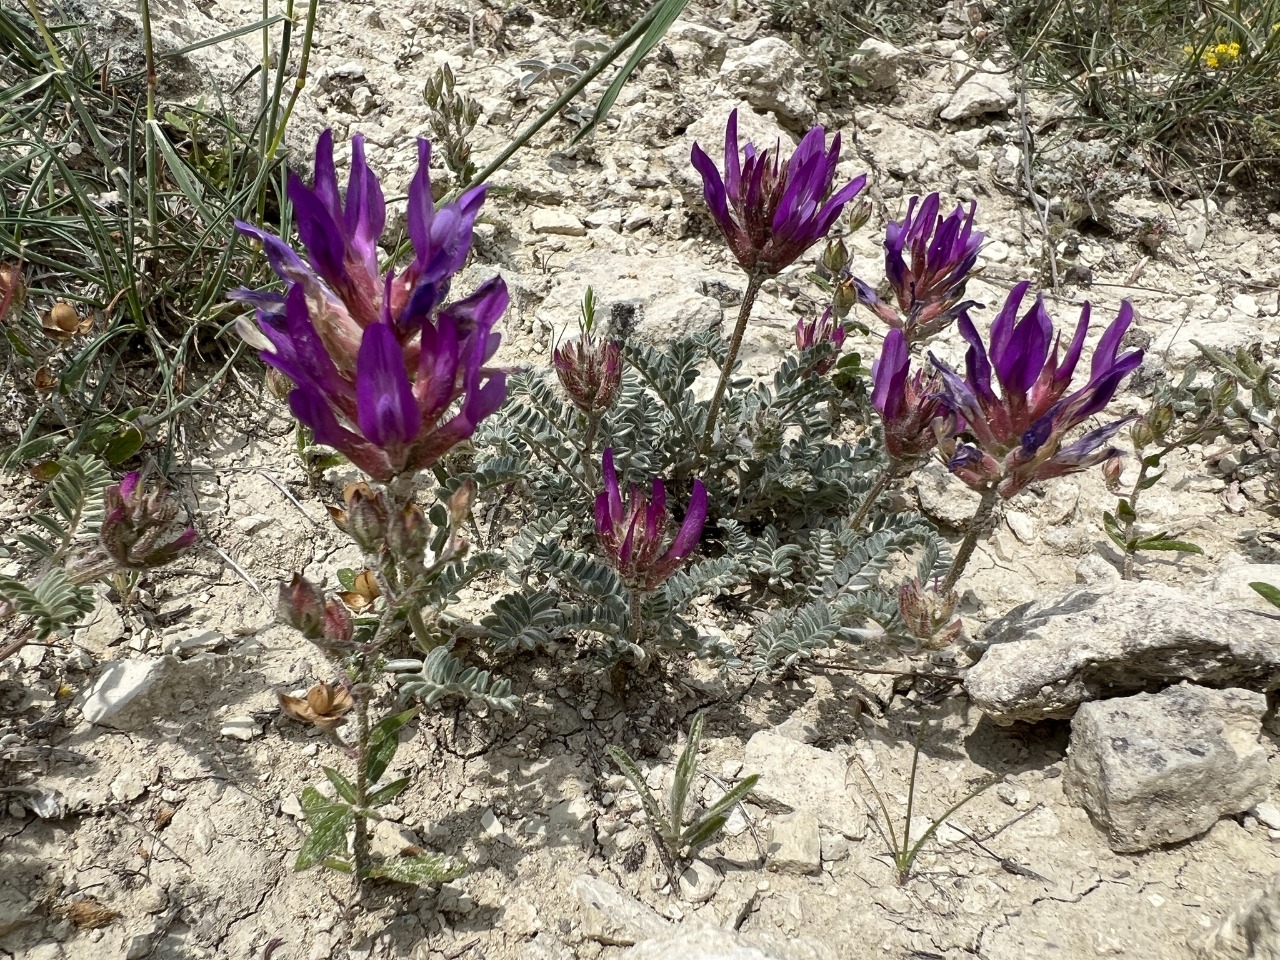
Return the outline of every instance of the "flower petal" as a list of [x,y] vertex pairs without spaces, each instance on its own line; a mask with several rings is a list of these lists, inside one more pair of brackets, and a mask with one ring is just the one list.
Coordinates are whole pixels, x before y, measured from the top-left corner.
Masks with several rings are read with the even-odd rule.
[[372,443],[384,448],[407,443],[417,434],[419,423],[418,410],[404,364],[403,352],[392,328],[384,323],[376,323],[365,330],[357,360],[356,382],[358,419],[361,430]]

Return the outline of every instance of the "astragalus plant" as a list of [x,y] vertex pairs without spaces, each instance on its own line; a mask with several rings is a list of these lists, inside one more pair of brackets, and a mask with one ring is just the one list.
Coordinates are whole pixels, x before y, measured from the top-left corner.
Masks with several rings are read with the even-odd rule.
[[463,479],[445,500],[426,510],[418,501],[417,480],[498,408],[505,397],[505,373],[489,365],[501,340],[493,328],[508,303],[505,283],[496,275],[462,299],[450,299],[451,280],[467,259],[485,188],[467,190],[455,202],[435,209],[429,175],[430,146],[420,141],[418,170],[409,188],[407,220],[414,256],[402,270],[379,268],[378,251],[387,211],[379,182],[366,165],[361,138],[353,138],[350,176],[345,192],[338,187],[331,134],[325,131],[317,146],[313,184],[292,175],[289,190],[306,259],[271,233],[242,222],[240,230],[261,242],[285,289],[280,292],[238,291],[236,297],[256,307],[256,325],[244,321],[240,328],[265,362],[289,380],[289,409],[316,441],[340,452],[368,478],[345,488],[343,506],[331,511],[337,525],[357,544],[365,556],[362,602],[326,593],[299,575],[280,587],[280,617],[332,656],[337,676],[300,698],[280,696],[285,711],[333,732],[352,714],[354,776],[324,768],[336,794],[328,798],[312,787],[303,792],[302,805],[312,830],[298,855],[298,869],[321,863],[361,878],[382,877],[411,882],[433,882],[456,876],[462,865],[432,854],[373,861],[368,850],[368,821],[410,784],[407,777],[381,784],[413,708],[372,723],[370,714],[385,650],[408,635],[425,656],[410,687],[429,702],[451,692],[476,697],[498,708],[511,708],[507,685],[476,669],[465,670],[448,652],[448,637],[438,630],[436,614],[469,576],[462,530],[470,512],[475,486]]

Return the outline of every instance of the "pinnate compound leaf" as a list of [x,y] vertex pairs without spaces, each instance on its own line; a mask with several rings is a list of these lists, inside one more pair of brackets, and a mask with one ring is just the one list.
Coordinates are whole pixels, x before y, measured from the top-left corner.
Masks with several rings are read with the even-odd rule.
[[511,689],[512,685],[508,678],[495,678],[490,672],[474,666],[466,667],[443,645],[432,650],[421,663],[421,668],[417,675],[406,676],[401,682],[404,695],[420,697],[429,705],[449,695],[481,700],[492,709],[515,713],[516,698]]
[[0,577],[0,598],[8,601],[20,615],[31,618],[37,639],[42,640],[58,630],[76,623],[94,607],[94,594],[91,586],[74,584],[63,569],[56,567],[45,573],[39,582],[30,587],[13,578]]

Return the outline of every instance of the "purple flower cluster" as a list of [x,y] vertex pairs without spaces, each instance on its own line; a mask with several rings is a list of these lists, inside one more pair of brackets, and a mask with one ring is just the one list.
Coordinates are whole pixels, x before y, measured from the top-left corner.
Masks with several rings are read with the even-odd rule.
[[1030,283],[1016,285],[993,323],[987,347],[967,315],[960,316],[959,329],[969,346],[964,377],[936,358],[932,359],[942,378],[946,401],[952,410],[953,423],[940,447],[951,471],[977,490],[996,488],[1002,497],[1010,497],[1031,482],[1079,471],[1119,455],[1106,441],[1133,418],[1126,418],[1095,428],[1068,445],[1063,443],[1066,434],[1107,407],[1124,377],[1141,365],[1142,350],[1119,353],[1122,340],[1133,319],[1132,306],[1124,301],[1116,319],[1107,328],[1093,354],[1088,382],[1073,392],[1068,392],[1081,355],[1090,322],[1090,307],[1086,303],[1072,339],[1060,359],[1061,336],[1056,336],[1041,296],[1019,320],[1017,315]]
[[860,280],[854,280],[858,300],[889,325],[903,330],[909,343],[926,338],[942,330],[974,303],[962,301],[969,274],[975,264],[984,234],[973,229],[977,203],[971,203],[967,215],[960,205],[945,218],[939,214],[940,196],[934,192],[921,202],[918,196],[909,201],[906,215],[902,222],[890,222],[884,241],[886,279],[894,298],[894,304],[884,302],[869,285]]
[[683,521],[676,535],[667,544],[666,537],[671,518],[666,504],[665,485],[660,478],[653,479],[651,496],[647,495],[636,485],[632,485],[627,503],[623,503],[611,448],[604,451],[602,463],[605,490],[596,497],[595,512],[597,536],[610,561],[628,585],[646,590],[655,589],[671,576],[691,554],[698,544],[708,512],[707,491],[700,480],[694,480],[690,502]]
[[467,298],[446,303],[452,278],[465,263],[485,189],[478,186],[437,211],[432,198],[429,170],[430,145],[419,140],[419,167],[409,189],[407,224],[416,257],[400,272],[379,273],[377,244],[385,225],[385,204],[380,184],[366,164],[361,136],[353,137],[350,176],[345,194],[340,194],[334,166],[332,133],[326,130],[318,142],[312,188],[291,174],[288,191],[307,261],[276,236],[238,221],[240,231],[261,241],[271,265],[287,285],[284,295],[242,290],[233,296],[257,307],[258,330],[241,325],[247,340],[262,349],[262,358],[294,384],[288,398],[293,415],[312,430],[317,442],[336,448],[371,477],[382,482],[432,466],[505,400],[505,374],[487,366],[501,339],[492,329],[509,302],[502,278],[492,277]]
[[553,363],[558,379],[572,402],[581,411],[589,415],[602,413],[611,407],[620,388],[622,372],[622,344],[617,341],[606,341],[585,330],[578,337],[559,346],[553,353]]
[[813,366],[813,371],[820,376],[827,374],[836,364],[839,352],[845,340],[847,333],[844,325],[833,317],[832,309],[828,308],[820,318],[807,320],[802,317],[797,323],[795,329],[796,348],[803,353],[821,344],[830,344],[832,351]]
[[695,142],[690,160],[703,179],[705,202],[739,263],[748,273],[771,275],[781,272],[816,242],[825,238],[846,203],[859,193],[867,180],[865,174],[833,193],[834,178],[839,157],[840,135],[836,134],[828,150],[822,126],[811,129],[784,165],[779,145],[761,150],[748,142],[740,157],[736,109],[729,117],[726,133],[723,176],[707,153]]
[[100,529],[100,542],[103,550],[121,569],[144,570],[169,563],[193,544],[197,535],[193,526],[181,524],[177,519],[178,508],[160,486],[148,490],[141,485],[139,472],[127,473],[119,484],[108,486],[104,492],[104,516]]
[[903,330],[895,328],[890,331],[884,342],[881,355],[872,368],[873,390],[871,399],[883,422],[885,447],[890,459],[899,464],[908,463],[925,455],[936,446],[938,441],[935,423],[941,425],[952,412],[942,392],[942,381],[936,373],[925,374],[924,369],[917,369],[912,376],[907,342]]

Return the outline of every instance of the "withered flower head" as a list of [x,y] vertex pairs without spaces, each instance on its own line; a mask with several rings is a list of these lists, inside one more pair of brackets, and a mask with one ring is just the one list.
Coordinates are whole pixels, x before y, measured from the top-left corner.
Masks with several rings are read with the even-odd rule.
[[89,315],[82,319],[72,305],[64,301],[58,301],[49,311],[42,321],[42,328],[47,336],[60,342],[68,340],[77,335],[85,334],[93,327],[93,316]]
[[349,687],[321,682],[311,687],[302,699],[277,691],[278,700],[282,711],[299,721],[312,724],[324,731],[332,733],[345,722],[345,715],[355,706]]
[[141,485],[139,472],[127,473],[120,483],[107,487],[104,493],[105,515],[100,528],[100,542],[104,551],[123,568],[137,570],[160,566],[169,563],[191,546],[196,538],[195,528],[178,520],[179,507],[161,486],[148,488]]

